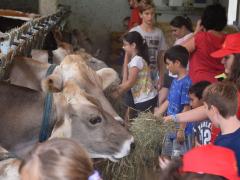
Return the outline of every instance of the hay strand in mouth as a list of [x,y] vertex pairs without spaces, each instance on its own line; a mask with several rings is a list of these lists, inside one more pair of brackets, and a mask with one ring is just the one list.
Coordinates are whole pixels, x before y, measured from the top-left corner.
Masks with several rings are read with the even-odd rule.
[[107,160],[102,162],[98,164],[96,168],[98,168],[102,173],[103,179],[108,180],[139,180],[144,179],[143,174],[145,168],[149,169],[154,171],[158,165],[158,156],[161,148],[165,133],[168,131],[175,131],[176,124],[173,121],[165,123],[163,122],[162,118],[155,118],[152,113],[148,112],[149,113],[140,113],[138,117],[134,119],[130,126],[130,130],[134,138],[135,148],[127,157],[123,158],[117,162],[112,162]]

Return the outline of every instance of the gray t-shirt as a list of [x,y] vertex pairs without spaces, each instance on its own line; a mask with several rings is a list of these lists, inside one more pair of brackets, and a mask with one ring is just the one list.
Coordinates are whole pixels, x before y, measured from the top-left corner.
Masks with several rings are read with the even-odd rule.
[[166,50],[167,48],[167,47],[163,33],[160,29],[155,27],[152,32],[144,32],[140,25],[131,29],[130,32],[132,31],[136,31],[140,33],[144,39],[145,39],[148,46],[149,62],[150,60],[151,76],[152,80],[156,83],[156,80],[157,82],[159,76],[158,72],[158,68],[157,61],[159,53],[162,50]]

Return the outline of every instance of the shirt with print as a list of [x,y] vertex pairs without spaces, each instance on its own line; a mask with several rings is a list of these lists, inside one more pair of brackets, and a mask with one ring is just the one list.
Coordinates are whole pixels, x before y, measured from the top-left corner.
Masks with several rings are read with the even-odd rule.
[[204,145],[209,144],[211,141],[211,134],[212,124],[210,120],[202,120],[204,121],[195,122],[194,125],[193,130],[196,137],[197,141],[199,144]]
[[133,68],[131,67],[136,67],[140,70],[138,73],[137,79],[135,84],[134,85],[131,89],[135,105],[137,103],[139,103],[144,102],[153,99],[155,96],[156,98],[157,92],[155,88],[150,77],[150,70],[145,60],[140,56],[135,55],[131,60],[128,65],[128,69]]
[[192,82],[189,76],[187,74],[186,76],[180,79],[175,78],[172,83],[169,91],[168,98],[169,103],[167,111],[167,115],[173,115],[182,112],[183,109],[185,105],[189,105],[190,100],[189,95],[189,88],[191,87],[192,83]]
[[142,29],[140,25],[131,29],[130,32],[132,31],[136,31],[140,33],[144,39],[145,39],[148,46],[148,52],[150,64],[151,73],[151,77],[155,85],[156,85],[157,82],[159,77],[158,63],[158,56],[160,51],[162,50],[166,50],[167,48],[163,32],[158,28],[155,27],[152,32],[146,32]]
[[230,149],[233,150],[236,156],[238,169],[238,173],[240,176],[240,128],[235,131],[235,132],[227,134],[221,135],[223,134],[219,134],[215,141],[215,145],[222,146]]

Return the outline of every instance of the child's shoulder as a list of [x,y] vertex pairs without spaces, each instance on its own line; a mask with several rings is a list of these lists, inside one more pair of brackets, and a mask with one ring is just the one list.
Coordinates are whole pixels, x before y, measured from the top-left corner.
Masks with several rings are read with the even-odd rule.
[[142,30],[141,29],[140,25],[138,25],[136,26],[132,28],[131,28],[129,32],[136,31],[138,32]]

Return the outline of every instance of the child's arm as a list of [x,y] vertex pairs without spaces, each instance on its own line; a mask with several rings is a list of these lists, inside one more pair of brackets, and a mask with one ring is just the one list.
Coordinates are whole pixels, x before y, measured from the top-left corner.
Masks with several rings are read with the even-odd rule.
[[[179,122],[179,128],[177,132],[177,140],[179,143],[183,143],[184,141],[185,133],[184,132],[186,125],[186,123],[185,122],[181,122],[180,124]],[[189,105],[185,105],[182,112],[185,112],[190,110],[191,109]]]
[[[199,121],[207,119],[207,114],[205,112],[204,106],[201,106],[199,107],[186,112],[181,112],[183,113],[176,114],[176,118],[178,122],[190,122]],[[166,121],[173,120],[171,116],[168,116],[164,117],[164,120]]]
[[137,78],[139,70],[138,68],[134,66],[135,67],[130,68],[129,70],[129,74],[128,79],[124,82],[121,83],[123,84],[120,84],[116,90],[116,92],[113,92],[112,95],[113,98],[116,98],[123,94],[125,92],[126,92],[133,87],[137,80]]
[[160,90],[163,84],[164,73],[166,72],[166,65],[165,65],[163,56],[165,51],[161,50],[158,55],[158,59],[157,59],[159,74],[159,79],[158,88],[157,86],[158,90]]
[[167,100],[165,100],[159,108],[155,110],[154,115],[156,117],[160,117],[165,111],[166,113],[167,107],[168,109],[169,101]]
[[124,58],[123,71],[123,73],[122,71],[123,75],[122,83],[125,83],[127,81],[128,77],[128,65],[130,57],[129,56],[126,52]]

